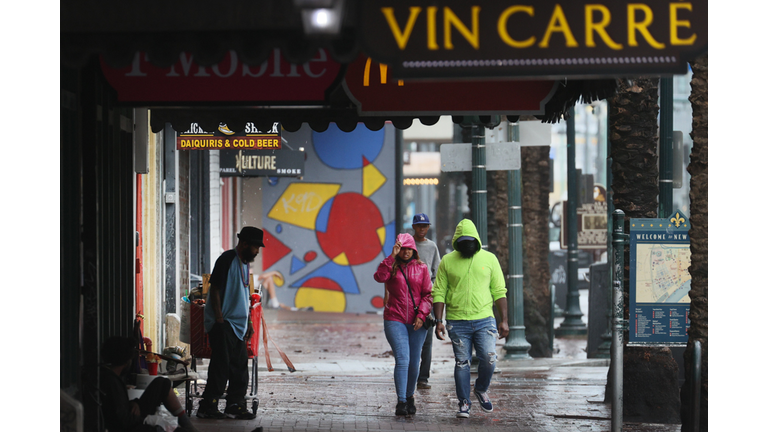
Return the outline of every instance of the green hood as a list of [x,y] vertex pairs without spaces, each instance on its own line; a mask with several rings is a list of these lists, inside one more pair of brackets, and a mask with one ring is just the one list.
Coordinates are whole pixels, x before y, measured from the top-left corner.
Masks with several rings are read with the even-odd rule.
[[482,249],[482,243],[478,232],[476,227],[472,221],[468,219],[462,219],[457,226],[452,241],[452,245],[455,251],[457,247],[456,243],[459,238],[463,236],[471,236],[477,240]]
[[456,250],[444,256],[439,265],[432,291],[433,303],[445,303],[446,320],[476,320],[494,316],[493,305],[498,299],[506,297],[506,291],[505,278],[498,260],[493,253],[480,249],[470,258],[464,258],[456,247],[459,238],[463,236],[469,236],[481,243],[477,230],[472,221],[465,219],[457,225],[452,244]]

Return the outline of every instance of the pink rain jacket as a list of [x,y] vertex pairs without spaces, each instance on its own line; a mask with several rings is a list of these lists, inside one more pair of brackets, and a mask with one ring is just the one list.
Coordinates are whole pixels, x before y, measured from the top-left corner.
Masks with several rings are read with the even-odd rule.
[[[386,289],[389,293],[389,298],[383,314],[384,320],[396,321],[408,324],[413,324],[417,315],[423,321],[430,312],[432,307],[432,284],[427,265],[413,260],[397,269],[393,278],[391,272],[395,259],[390,255],[380,263],[374,275],[376,282],[385,283]],[[397,236],[403,247],[416,249],[414,239],[408,234],[401,234]],[[407,285],[400,268],[404,271],[408,278],[413,294],[412,302]],[[418,306],[418,314],[414,315],[413,300]]]

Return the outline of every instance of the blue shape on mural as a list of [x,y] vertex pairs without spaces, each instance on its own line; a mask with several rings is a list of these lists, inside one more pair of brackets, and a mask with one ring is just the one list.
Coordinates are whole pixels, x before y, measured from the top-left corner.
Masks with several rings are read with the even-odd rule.
[[291,287],[296,288],[302,287],[303,283],[311,278],[322,277],[329,279],[337,283],[346,294],[359,294],[360,292],[359,288],[352,271],[351,266],[342,266],[332,261],[328,262],[308,275],[292,284]]
[[394,246],[397,234],[395,227],[395,220],[389,223],[385,227],[386,231],[385,238],[383,246],[383,253],[385,257],[390,255]]
[[383,146],[385,133],[383,128],[378,131],[372,131],[364,127],[357,126],[352,132],[343,132],[332,122],[326,131],[321,133],[313,132],[313,138],[314,148],[320,160],[326,165],[335,169],[359,169],[363,167],[363,156],[369,161],[374,161],[381,151]]
[[278,224],[276,227],[276,231],[278,234],[281,233],[283,229],[281,224]]
[[279,177],[268,177],[268,184],[271,186],[275,186],[279,184]]
[[293,256],[291,262],[290,274],[293,274],[300,270],[306,266],[306,264],[299,259],[297,257]]
[[323,205],[318,213],[316,220],[315,226],[315,230],[318,232],[326,233],[330,216],[330,212],[335,198],[331,198]]

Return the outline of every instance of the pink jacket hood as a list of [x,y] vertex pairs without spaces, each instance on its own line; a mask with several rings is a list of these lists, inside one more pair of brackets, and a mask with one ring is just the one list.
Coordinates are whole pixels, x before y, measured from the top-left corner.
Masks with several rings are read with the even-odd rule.
[[[417,315],[423,321],[432,309],[432,283],[427,265],[414,259],[402,266],[402,272],[398,270],[393,276],[392,268],[396,258],[391,255],[385,258],[379,265],[374,275],[376,281],[385,284],[385,288],[389,293],[388,303],[384,307],[383,320],[397,321],[407,324],[413,324]],[[415,249],[415,242],[409,234],[402,234],[397,237],[404,247],[410,247]],[[408,287],[409,282],[414,295],[412,300]],[[418,310],[414,313],[414,302]],[[407,277],[407,284],[403,272]]]
[[416,246],[414,238],[409,234],[408,233],[404,233],[402,234],[398,234],[397,239],[395,240],[400,241],[402,247],[404,247],[416,250]]

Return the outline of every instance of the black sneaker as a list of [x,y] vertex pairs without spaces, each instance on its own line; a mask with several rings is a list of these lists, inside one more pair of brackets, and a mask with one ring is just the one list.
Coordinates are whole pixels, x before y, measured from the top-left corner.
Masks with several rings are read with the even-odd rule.
[[482,410],[486,412],[493,412],[493,406],[486,392],[480,392],[475,390],[474,393],[478,400],[480,404]]
[[218,410],[218,399],[214,399],[211,401],[207,401],[203,399],[200,402],[197,412],[197,417],[205,419],[221,419],[226,418],[226,415]]
[[398,402],[396,406],[396,410],[395,412],[396,416],[403,416],[408,415],[407,404],[407,402]]
[[238,404],[231,404],[226,407],[224,414],[228,417],[235,419],[250,420],[255,418],[257,415],[249,411],[244,405]]
[[415,401],[413,396],[412,396],[406,399],[406,409],[408,414],[411,415],[415,414],[417,410],[415,406]]

